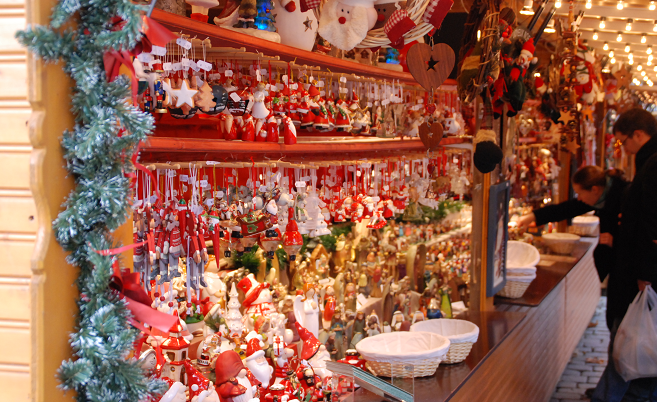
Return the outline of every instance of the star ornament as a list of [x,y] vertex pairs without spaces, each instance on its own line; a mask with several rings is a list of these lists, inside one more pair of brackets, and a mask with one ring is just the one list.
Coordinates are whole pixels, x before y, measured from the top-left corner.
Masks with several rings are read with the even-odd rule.
[[568,111],[561,111],[559,121],[563,122],[563,124],[567,125],[569,121],[570,121],[574,120],[574,116]]
[[629,85],[631,75],[624,65],[612,75],[616,78],[618,88],[623,87],[627,88]]
[[308,30],[312,30],[312,23],[313,21],[308,18],[310,17],[306,17],[306,19],[303,23],[305,26],[305,30],[304,32]]
[[427,61],[428,67],[427,66],[427,71],[430,70],[436,71],[435,68],[436,64],[437,64],[440,62],[433,59],[433,56],[431,56],[429,61]]
[[177,98],[176,107],[180,107],[184,104],[190,105],[189,106],[194,108],[194,103],[192,98],[198,91],[194,89],[190,89],[188,85],[187,80],[183,80],[182,84],[180,89],[171,89],[171,93]]

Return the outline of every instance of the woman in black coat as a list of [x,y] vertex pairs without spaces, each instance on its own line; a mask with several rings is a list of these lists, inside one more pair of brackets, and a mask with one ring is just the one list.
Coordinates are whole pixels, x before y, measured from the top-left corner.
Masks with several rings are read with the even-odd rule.
[[623,179],[620,171],[616,170],[605,171],[598,166],[586,166],[579,169],[572,178],[573,188],[579,197],[558,204],[546,206],[520,218],[517,225],[524,228],[534,221],[539,226],[544,224],[573,218],[591,211],[595,211],[595,215],[600,218],[600,236],[599,243],[594,252],[594,260],[601,282],[608,275],[615,261],[615,256],[613,248],[613,239],[617,236],[619,229],[619,215],[621,211],[621,200],[628,183]]

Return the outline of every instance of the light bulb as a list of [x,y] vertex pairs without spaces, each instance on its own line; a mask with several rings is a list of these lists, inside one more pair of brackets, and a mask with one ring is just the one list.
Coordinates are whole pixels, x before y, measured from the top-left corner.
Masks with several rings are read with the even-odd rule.
[[641,71],[642,69],[642,65],[638,65],[637,67],[637,71]]
[[650,80],[649,79],[648,84],[651,88],[653,86],[653,82]]
[[646,35],[644,33],[641,37],[641,43],[644,43],[642,44],[646,43],[647,39]]
[[592,36],[593,40],[598,40],[598,34],[597,30],[594,30],[593,37]]
[[626,45],[624,49],[626,53],[630,52],[630,47],[629,43],[627,44]]
[[646,62],[647,66],[651,66],[652,65],[652,61],[650,60],[649,60]]
[[656,7],[655,1],[650,1],[649,10],[653,11],[657,8]]
[[481,38],[481,30],[478,30],[477,33],[477,40],[479,41]]
[[609,52],[609,57],[614,57],[614,52],[612,51]]
[[643,81],[647,81],[648,79],[649,78],[644,75],[642,79]]
[[651,46],[648,46],[647,51],[646,49],[646,53],[649,55],[652,54],[652,50]]
[[627,31],[631,31],[633,22],[633,19],[628,19],[628,22],[626,24],[626,29]]
[[633,59],[629,59],[628,63],[629,65],[633,65],[634,64]]
[[603,49],[604,51],[605,49],[605,51],[609,49],[608,42],[604,42]]
[[641,74],[642,76],[646,76],[646,72],[644,71],[642,71]]
[[622,10],[624,7],[623,1],[618,1],[617,5],[617,9],[620,10]]
[[622,36],[620,31],[619,30],[618,34],[617,38],[616,38],[618,42],[621,42],[622,40]]
[[[605,26],[606,17],[601,17],[600,19],[599,28],[604,30]],[[657,25],[656,26],[657,28]]]
[[534,75],[534,77],[541,77],[541,73],[539,72],[535,72]]
[[649,55],[648,58],[649,61],[652,61],[653,60],[653,56],[651,55]]
[[653,70],[653,71],[657,72],[657,66],[655,66]]
[[555,2],[555,6],[556,8],[560,8],[561,6],[562,5],[560,0],[556,0]]
[[657,20],[654,21],[653,31],[656,32],[657,32]]
[[610,60],[610,62],[611,64],[615,64],[616,61],[615,58],[612,57]]
[[630,59],[633,59],[633,54],[631,51],[628,55],[629,60]]
[[591,9],[592,5],[591,0],[587,0],[586,4],[585,5],[586,9]]

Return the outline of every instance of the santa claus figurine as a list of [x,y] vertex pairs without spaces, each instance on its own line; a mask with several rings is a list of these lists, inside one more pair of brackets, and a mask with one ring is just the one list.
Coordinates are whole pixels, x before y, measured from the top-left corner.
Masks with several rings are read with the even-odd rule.
[[242,304],[244,308],[244,317],[261,316],[268,316],[277,312],[275,306],[272,301],[271,291],[269,289],[269,283],[259,283],[255,278],[254,274],[249,274],[240,281],[236,286],[245,293],[245,298]]
[[276,359],[276,367],[274,372],[275,378],[274,384],[279,384],[287,379],[290,369],[289,360],[294,354],[294,350],[286,347],[289,346],[280,335],[273,338],[272,349],[273,355]]
[[322,381],[327,377],[332,376],[332,373],[326,369],[326,362],[331,360],[330,354],[322,343],[309,331],[296,322],[295,325],[300,337],[303,342],[300,357],[301,359],[306,361],[307,365],[302,362],[299,366],[297,373],[303,375],[303,372],[298,370],[303,370],[309,366],[313,369],[314,373],[320,377]]
[[244,365],[238,353],[232,350],[228,350],[220,354],[217,359],[215,372],[216,374],[217,390],[222,400],[226,402],[248,402],[258,398],[258,387],[249,379],[248,370]]
[[262,336],[253,331],[251,331],[247,336],[247,346],[245,364],[256,380],[260,382],[262,389],[267,389],[273,374],[273,367],[269,365],[265,357],[265,353],[262,349],[263,345]]

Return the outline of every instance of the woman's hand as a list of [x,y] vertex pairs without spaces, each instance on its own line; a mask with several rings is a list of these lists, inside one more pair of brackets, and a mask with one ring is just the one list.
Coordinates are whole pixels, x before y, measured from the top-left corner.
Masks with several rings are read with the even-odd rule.
[[531,223],[535,222],[535,216],[533,212],[531,213],[523,216],[518,219],[517,223],[519,228],[525,228],[529,227]]
[[599,244],[608,245],[606,246],[613,247],[613,236],[609,233],[601,233],[599,239]]

